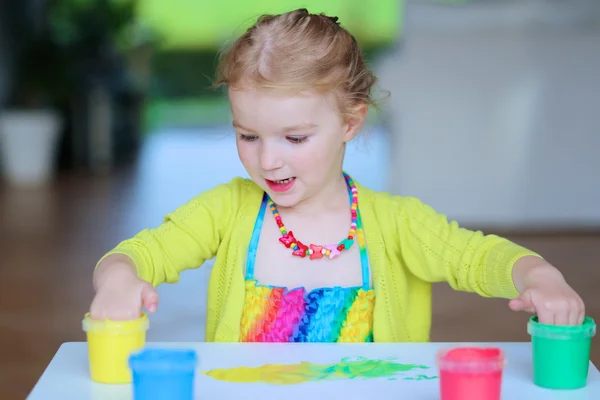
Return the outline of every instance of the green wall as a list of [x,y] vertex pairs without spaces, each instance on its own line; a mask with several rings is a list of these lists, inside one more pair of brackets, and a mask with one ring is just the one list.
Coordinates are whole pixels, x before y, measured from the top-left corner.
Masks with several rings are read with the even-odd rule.
[[351,31],[362,45],[368,47],[388,43],[396,39],[401,31],[403,0],[251,0],[218,0],[214,1],[198,0],[173,0],[167,1],[141,0],[138,11],[140,18],[156,30],[163,38],[163,49],[176,50],[191,49],[202,50],[217,49],[226,41],[230,40],[241,33],[256,20],[259,15],[266,13],[279,13],[303,7],[314,13],[323,12],[332,16],[338,16],[342,25]]
[[279,13],[299,8],[306,8],[313,13],[322,13],[339,17],[340,23],[356,37],[369,60],[374,53],[395,43],[402,32],[404,0],[218,0],[214,1],[198,0],[139,0],[138,17],[161,36],[161,44],[152,61],[152,87],[146,101],[144,112],[144,125],[147,133],[166,125],[191,126],[203,124],[217,124],[228,123],[229,110],[227,100],[220,93],[209,89],[214,74],[217,52],[225,43],[236,38],[263,13]]

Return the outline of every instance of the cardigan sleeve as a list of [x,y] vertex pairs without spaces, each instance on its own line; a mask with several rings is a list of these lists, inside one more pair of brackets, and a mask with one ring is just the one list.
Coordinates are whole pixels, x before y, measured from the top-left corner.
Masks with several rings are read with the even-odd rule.
[[485,297],[516,298],[519,294],[512,280],[512,268],[518,259],[527,255],[540,255],[506,239],[492,234],[485,235],[480,231],[473,231],[460,227],[456,221],[450,221],[444,216],[417,199],[409,197],[400,199],[398,214],[400,231],[399,235],[401,256],[408,269],[420,279],[430,282],[447,281],[453,289],[477,293]]
[[243,178],[236,178],[226,184],[222,184],[197,196],[174,211],[166,215],[162,223],[154,228],[142,230],[133,237],[123,241],[101,258],[98,264],[110,254],[123,254],[132,259],[136,267],[138,277],[149,282],[155,287],[163,283],[173,283],[179,280],[180,273],[187,269],[198,268],[207,260],[212,259],[215,255],[226,230],[235,216],[235,211],[238,207],[244,182]]

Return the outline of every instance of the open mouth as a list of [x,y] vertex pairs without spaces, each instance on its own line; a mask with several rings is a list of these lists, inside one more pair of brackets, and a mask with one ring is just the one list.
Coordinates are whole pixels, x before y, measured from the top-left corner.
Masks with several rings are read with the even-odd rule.
[[291,189],[292,188],[295,181],[296,177],[290,177],[285,179],[279,180],[269,180],[267,179],[266,181],[268,185],[273,191],[278,192],[285,192]]
[[296,178],[294,177],[290,177],[292,178],[288,178],[281,180],[273,181],[274,183],[282,185],[282,184],[286,184]]

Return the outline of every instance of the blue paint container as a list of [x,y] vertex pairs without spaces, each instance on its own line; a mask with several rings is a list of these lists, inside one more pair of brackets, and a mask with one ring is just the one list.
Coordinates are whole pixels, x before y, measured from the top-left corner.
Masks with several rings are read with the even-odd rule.
[[194,381],[197,364],[197,356],[194,350],[185,349],[146,348],[132,354],[129,358],[129,365],[132,371],[133,385],[133,400],[194,400]]

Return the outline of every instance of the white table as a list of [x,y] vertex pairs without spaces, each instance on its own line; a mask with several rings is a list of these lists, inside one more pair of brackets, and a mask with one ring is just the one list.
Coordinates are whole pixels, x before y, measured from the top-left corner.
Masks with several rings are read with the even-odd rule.
[[[503,399],[534,399],[538,400],[553,399],[585,400],[600,399],[600,373],[594,365],[590,363],[588,385],[583,389],[564,391],[554,391],[537,387],[532,383],[531,343],[425,343],[361,344],[245,344],[207,343],[157,343],[147,343],[147,347],[191,348],[197,351],[199,358],[196,382],[196,395],[198,399],[242,399],[246,400],[272,398],[301,399],[366,399],[376,395],[377,399],[392,399],[433,400],[439,398],[439,379],[405,380],[418,374],[437,376],[438,372],[435,366],[435,354],[440,347],[473,345],[486,346],[499,346],[504,350],[508,361],[503,380]],[[358,379],[347,379],[328,381],[317,381],[291,385],[278,385],[259,383],[234,383],[213,379],[202,372],[216,368],[253,367],[271,363],[280,364],[293,364],[305,361],[322,364],[336,363],[345,357],[361,357],[384,360],[394,358],[397,362],[411,364],[423,364],[432,368],[402,375],[393,380],[386,378]],[[86,342],[70,342],[62,345],[29,396],[27,400],[46,400],[50,399],[73,400],[123,400],[132,398],[131,385],[105,385],[92,382],[89,378],[87,347]]]

